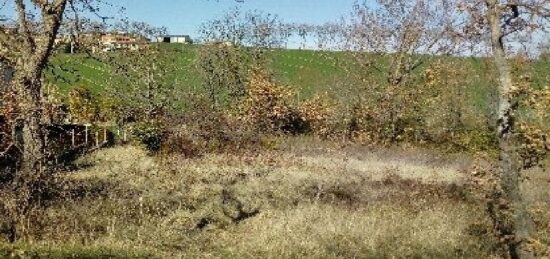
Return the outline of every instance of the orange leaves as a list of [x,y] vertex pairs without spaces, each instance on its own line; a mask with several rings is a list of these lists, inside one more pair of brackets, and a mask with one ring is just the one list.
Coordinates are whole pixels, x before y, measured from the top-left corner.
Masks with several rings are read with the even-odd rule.
[[313,134],[320,137],[326,137],[334,131],[334,127],[333,124],[335,124],[333,120],[335,115],[338,104],[333,100],[328,98],[327,93],[321,95],[317,95],[301,104],[300,108],[299,108],[303,121],[307,122],[308,125]]
[[522,159],[524,168],[530,168],[539,165],[542,160],[550,153],[550,129],[547,124],[550,118],[548,112],[550,109],[550,90],[548,86],[541,89],[534,89],[531,83],[531,77],[522,75],[517,88],[513,94],[519,99],[519,103],[521,107],[520,121],[518,124],[518,131],[516,134],[520,146],[519,153]]
[[524,169],[525,168],[530,168],[538,165],[541,161],[550,151],[550,137],[548,132],[534,125],[530,125],[526,123],[521,123],[519,126],[519,132],[517,135],[518,139],[521,144],[521,149],[520,147],[519,153],[522,159]]
[[305,125],[295,108],[290,103],[291,98],[295,95],[294,91],[282,86],[273,83],[269,74],[264,69],[254,69],[247,88],[247,94],[241,104],[241,111],[242,113],[241,120],[262,132],[274,132],[297,133],[305,130]]

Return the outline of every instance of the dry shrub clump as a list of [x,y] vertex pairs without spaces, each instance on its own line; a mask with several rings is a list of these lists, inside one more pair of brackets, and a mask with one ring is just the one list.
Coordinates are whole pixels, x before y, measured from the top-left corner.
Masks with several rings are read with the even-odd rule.
[[318,94],[300,104],[299,110],[303,121],[306,122],[310,133],[317,137],[326,138],[337,133],[337,128],[338,122],[336,116],[338,103],[329,97],[327,92],[323,94]]
[[314,99],[300,107],[294,106],[293,101],[295,94],[290,88],[275,84],[270,74],[263,69],[255,68],[247,84],[245,96],[238,100],[239,105],[234,109],[222,109],[211,105],[210,100],[198,98],[189,113],[181,116],[165,118],[162,123],[163,132],[159,136],[159,150],[165,154],[179,153],[187,157],[191,157],[208,153],[231,152],[248,149],[273,148],[273,137],[284,134],[300,134],[312,131],[321,136],[329,134],[328,126],[330,109],[328,105],[316,103],[318,99]]
[[248,124],[243,124],[240,117],[227,110],[221,110],[211,105],[208,100],[197,97],[193,104],[193,108],[187,113],[183,115],[174,117],[166,117],[160,122],[163,132],[160,147],[160,152],[165,155],[169,155],[178,154],[187,157],[194,157],[203,155],[209,153],[220,153],[241,151],[247,149],[257,149],[262,145],[264,138],[263,132],[258,132]]
[[540,165],[547,156],[550,151],[550,129],[548,125],[550,118],[548,111],[550,108],[550,86],[539,90],[533,89],[527,84],[523,84],[517,90],[517,94],[522,97],[520,104],[528,108],[520,118],[519,129],[516,135],[518,141],[521,145],[519,152],[525,169]]
[[278,133],[293,134],[304,133],[307,129],[306,123],[302,118],[298,109],[291,104],[291,99],[295,94],[291,89],[275,84],[268,72],[262,69],[255,69],[248,84],[246,96],[240,105],[241,114],[240,118],[242,122],[253,127],[256,131],[264,133]]
[[379,127],[379,124],[375,123],[376,119],[376,115],[372,108],[368,105],[366,105],[366,100],[361,100],[354,103],[351,108],[349,112],[350,115],[348,120],[347,127],[348,137],[352,140],[359,143],[366,144],[387,144],[386,138],[384,137],[385,133],[385,127]]
[[171,125],[166,131],[160,149],[161,153],[165,155],[174,154],[184,155],[186,157],[193,157],[200,156],[207,153],[215,153],[236,152],[248,149],[253,149],[257,148],[261,145],[263,137],[250,130],[248,127],[242,125],[233,117],[220,112],[213,112],[205,114],[200,123],[192,122],[184,122],[178,125]]

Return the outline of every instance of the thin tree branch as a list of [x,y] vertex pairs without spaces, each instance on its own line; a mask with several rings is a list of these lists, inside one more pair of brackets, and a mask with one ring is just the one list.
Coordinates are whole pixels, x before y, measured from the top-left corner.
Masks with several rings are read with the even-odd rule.
[[32,33],[29,26],[29,21],[27,16],[26,7],[23,1],[24,0],[15,0],[17,15],[18,13],[18,21],[19,29],[20,33],[24,40],[25,46],[29,52],[33,53],[36,47],[35,39],[33,38]]

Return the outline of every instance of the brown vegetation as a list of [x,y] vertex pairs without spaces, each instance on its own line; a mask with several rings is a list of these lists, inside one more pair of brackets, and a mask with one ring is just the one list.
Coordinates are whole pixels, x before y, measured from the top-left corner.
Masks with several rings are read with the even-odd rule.
[[[101,54],[94,58],[108,63],[113,73],[107,92],[98,94],[85,87],[73,87],[64,97],[51,85],[43,85],[43,77],[68,5],[76,15],[74,26],[79,27],[77,2],[94,12],[87,1],[31,1],[31,5],[42,14],[37,28],[28,16],[23,0],[15,0],[19,28],[16,34],[0,29],[1,57],[15,67],[14,88],[2,93],[0,136],[0,233],[10,244],[0,246],[0,256],[57,257],[294,257],[323,258],[387,257],[507,257],[549,256],[549,205],[545,201],[548,178],[543,172],[550,147],[548,116],[550,102],[548,86],[536,90],[524,68],[532,61],[520,56],[510,58],[506,50],[506,36],[523,32],[533,35],[547,17],[546,0],[534,0],[524,4],[494,0],[457,2],[444,0],[432,1],[379,0],[375,6],[357,4],[343,24],[322,27],[340,37],[342,65],[354,95],[344,97],[336,90],[301,99],[292,88],[277,80],[270,70],[266,48],[282,46],[294,29],[305,39],[309,30],[321,32],[320,28],[284,24],[275,16],[254,11],[242,17],[238,10],[204,27],[207,44],[198,48],[201,92],[189,92],[171,77],[181,69],[173,65],[174,54],[155,45],[141,50]],[[132,136],[119,135],[120,146],[91,153],[67,168],[55,168],[54,161],[64,150],[65,138],[48,146],[52,124],[67,119],[80,123],[105,123]],[[494,85],[496,99],[491,112],[476,110],[463,85],[473,79]],[[460,49],[467,44],[492,50],[492,59],[480,59],[494,74],[470,78],[477,70],[464,64],[461,57],[444,57],[440,55],[470,53]],[[3,157],[14,154],[13,159],[5,162]]]
[[[60,190],[52,194],[33,213],[34,219],[28,227],[35,243],[31,249],[22,242],[5,248],[31,256],[46,251],[64,253],[46,248],[64,244],[59,250],[69,253],[87,253],[79,247],[83,245],[99,254],[120,253],[130,256],[148,255],[162,257],[261,257],[265,256],[323,258],[432,256],[439,257],[487,257],[496,253],[498,246],[491,236],[491,226],[480,200],[471,194],[466,180],[471,161],[466,157],[441,157],[422,150],[372,149],[354,145],[342,148],[338,143],[322,142],[305,138],[291,138],[277,144],[277,150],[238,154],[209,154],[199,158],[185,159],[174,156],[159,158],[150,157],[141,149],[130,146],[104,150],[83,159],[78,163],[82,169],[59,178]],[[524,183],[530,187],[528,198],[533,200],[539,224],[547,224],[550,220],[544,213],[548,204],[544,204],[545,176],[533,170],[536,179]],[[540,228],[540,245],[548,244],[546,229]]]

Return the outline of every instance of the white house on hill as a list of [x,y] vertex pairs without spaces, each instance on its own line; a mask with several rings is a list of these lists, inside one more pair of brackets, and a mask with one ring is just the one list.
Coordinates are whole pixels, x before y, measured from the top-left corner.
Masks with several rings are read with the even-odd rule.
[[191,44],[193,43],[191,37],[188,35],[163,35],[157,37],[156,41],[162,43],[174,43],[187,44]]

